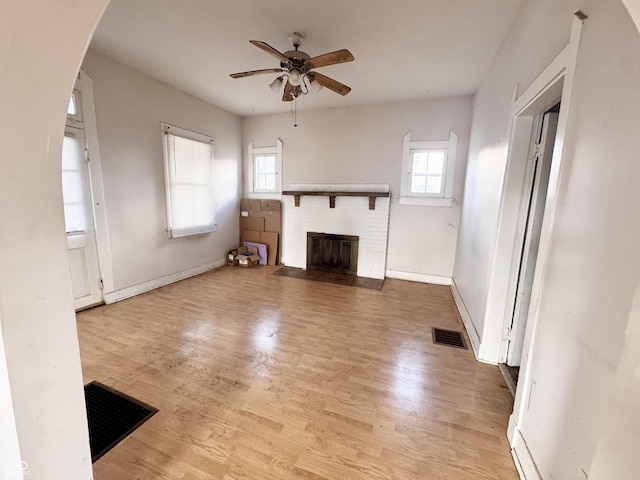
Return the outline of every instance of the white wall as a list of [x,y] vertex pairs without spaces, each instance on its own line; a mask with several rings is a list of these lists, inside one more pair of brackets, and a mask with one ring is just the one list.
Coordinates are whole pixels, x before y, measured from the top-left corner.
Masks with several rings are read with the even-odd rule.
[[[298,127],[294,127],[288,114],[250,117],[243,120],[243,145],[253,141],[254,147],[274,145],[277,137],[283,141],[283,189],[287,189],[290,184],[307,183],[390,184],[392,195],[387,270],[443,277],[452,277],[460,210],[458,202],[449,208],[428,207],[399,205],[403,137],[411,130],[413,140],[448,140],[451,128],[459,135],[454,198],[459,201],[462,195],[471,113],[472,97],[454,97],[413,102],[309,111],[298,111]],[[321,91],[320,95],[329,95],[333,92]]]
[[640,438],[640,416],[637,409],[640,404],[640,284],[636,291],[629,322],[626,333],[626,339],[617,375],[612,392],[612,398],[605,416],[603,431],[599,441],[590,476],[591,480],[603,480],[632,478],[629,474],[637,475],[640,470],[640,457],[638,453]]
[[[3,0],[0,21],[0,159],[2,166],[0,181],[0,306],[2,326],[1,332],[8,375],[0,377],[2,395],[11,392],[17,436],[11,434],[12,428],[0,427],[0,444],[14,452],[18,450],[29,467],[25,477],[34,480],[64,479],[85,480],[92,478],[80,359],[72,298],[62,201],[61,170],[62,139],[69,96],[92,31],[107,2],[103,0],[72,1],[62,0]],[[0,478],[20,478],[3,463],[0,467]],[[2,416],[8,411],[2,401]]]
[[[494,254],[509,135],[509,106],[516,84],[520,94],[567,43],[573,14],[580,7],[589,17],[583,28],[559,183],[558,201],[537,315],[538,321],[530,357],[530,382],[517,388],[529,388],[531,393],[515,410],[521,421],[518,426],[543,479],[587,478],[581,472],[589,473],[619,362],[634,291],[640,278],[640,218],[636,213],[640,192],[636,185],[640,172],[637,154],[639,148],[640,72],[640,37],[621,3],[616,0],[595,0],[573,1],[535,0],[527,3],[476,96],[464,203],[454,280],[477,330],[482,333],[485,323],[500,320],[486,317],[487,300],[490,294],[490,272]],[[486,360],[495,360],[498,352],[491,352]]]
[[[92,79],[93,85],[111,251],[115,289],[120,290],[217,261],[223,261],[227,251],[238,244],[238,199],[240,195],[241,155],[241,118],[229,113],[125,66],[110,58],[89,50],[82,67]],[[208,235],[171,239],[167,238],[163,157],[160,121],[214,137],[217,231]]]

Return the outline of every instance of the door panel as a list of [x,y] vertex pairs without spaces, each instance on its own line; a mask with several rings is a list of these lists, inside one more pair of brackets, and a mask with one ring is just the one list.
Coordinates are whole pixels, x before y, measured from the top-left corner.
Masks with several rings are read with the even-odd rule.
[[515,301],[510,338],[506,363],[510,366],[520,366],[532,288],[546,200],[552,158],[558,119],[558,113],[546,113],[543,118],[542,129],[536,154],[531,165],[533,180],[531,187],[526,226]]
[[93,206],[89,176],[89,169],[86,153],[84,131],[79,128],[66,126],[63,144],[62,175],[65,218],[71,277],[75,308],[79,309],[100,303],[103,299],[100,280],[93,213]]

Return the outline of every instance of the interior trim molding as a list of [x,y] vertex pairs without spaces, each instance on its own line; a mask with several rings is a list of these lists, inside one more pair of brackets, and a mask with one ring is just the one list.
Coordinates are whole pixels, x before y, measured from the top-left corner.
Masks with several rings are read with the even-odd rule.
[[451,279],[450,289],[455,303],[471,342],[474,355],[477,361],[484,361],[479,357],[480,343],[480,337],[473,323],[473,322],[455,282],[455,280]]
[[509,420],[508,437],[512,448],[511,452],[520,478],[524,480],[543,480],[530,451],[522,434],[515,423],[514,415],[511,415]]
[[452,278],[443,276],[432,275],[392,270],[386,270],[385,275],[388,278],[432,284],[450,286],[452,283]]
[[227,260],[223,258],[203,265],[179,272],[167,275],[145,282],[129,287],[104,294],[104,298],[105,304],[110,304],[162,287],[206,272],[224,266]]

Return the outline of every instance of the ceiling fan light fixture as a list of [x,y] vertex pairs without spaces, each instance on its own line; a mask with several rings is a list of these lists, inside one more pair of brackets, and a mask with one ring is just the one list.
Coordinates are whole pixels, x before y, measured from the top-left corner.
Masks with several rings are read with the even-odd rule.
[[283,83],[283,76],[279,76],[281,77],[276,78],[269,86],[270,89],[276,93],[280,93],[279,92],[282,87]]
[[310,86],[311,90],[312,90],[317,93],[317,92],[321,91],[323,87],[318,81],[314,79],[310,82]]
[[301,74],[297,70],[293,70],[289,72],[289,76],[288,80],[290,84],[294,86],[298,86],[301,84],[302,78]]

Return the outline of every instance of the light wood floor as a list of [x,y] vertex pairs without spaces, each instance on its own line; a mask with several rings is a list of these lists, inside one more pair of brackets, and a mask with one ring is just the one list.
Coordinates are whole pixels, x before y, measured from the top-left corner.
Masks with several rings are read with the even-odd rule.
[[77,314],[85,384],[94,379],[157,407],[161,411],[94,464],[95,480],[156,479],[197,480],[284,480],[293,479],[342,480],[518,479],[505,435],[513,401],[497,367],[475,362],[472,352],[432,344],[431,326],[463,330],[448,288],[387,279],[382,292],[271,275],[274,267],[226,267],[128,300]]

